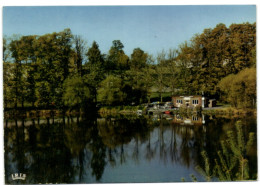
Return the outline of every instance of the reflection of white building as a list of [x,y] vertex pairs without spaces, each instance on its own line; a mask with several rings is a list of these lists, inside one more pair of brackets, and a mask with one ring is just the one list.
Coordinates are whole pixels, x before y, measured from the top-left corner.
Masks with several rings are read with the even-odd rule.
[[197,124],[205,124],[205,119],[204,115],[200,116],[196,115],[193,115],[189,117],[183,117],[178,114],[176,114],[173,119],[173,122],[176,123],[188,125],[188,124],[192,125]]

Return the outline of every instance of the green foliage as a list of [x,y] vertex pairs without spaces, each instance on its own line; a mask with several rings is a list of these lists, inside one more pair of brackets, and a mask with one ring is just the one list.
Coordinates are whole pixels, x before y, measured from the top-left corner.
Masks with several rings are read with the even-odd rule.
[[245,136],[243,132],[243,125],[239,120],[236,125],[236,132],[228,131],[226,140],[221,141],[221,150],[217,152],[218,156],[214,161],[214,165],[210,166],[209,160],[205,151],[204,150],[201,154],[204,160],[205,164],[204,168],[198,167],[197,168],[199,171],[206,179],[208,182],[212,176],[216,176],[220,181],[233,181],[250,180],[255,174],[250,174],[250,170],[248,166],[248,160],[249,156],[248,153],[254,145],[255,141],[255,134],[250,132],[249,136]]
[[124,52],[123,50],[124,46],[121,42],[120,40],[115,40],[114,39],[113,44],[109,51],[108,57],[105,64],[105,68],[107,73],[109,74],[113,73],[114,74],[119,74],[123,71],[127,69],[129,69],[129,63],[128,65],[129,58]]
[[147,62],[148,54],[144,52],[144,51],[139,48],[135,48],[133,51],[133,53],[131,55],[130,63],[130,67],[134,69],[135,70],[139,70],[143,68],[147,65]]
[[206,95],[218,95],[218,90],[215,85],[224,77],[233,73],[235,74],[244,69],[255,65],[256,47],[256,25],[255,24],[244,23],[246,24],[233,24],[228,28],[223,24],[218,24],[214,29],[205,29],[203,33],[195,35],[192,39],[190,43],[186,42],[179,47],[179,53],[176,59],[177,65],[180,72],[178,78],[178,85],[183,91],[183,93],[192,93],[199,94],[203,92]]
[[61,99],[63,91],[62,86],[63,82],[68,76],[70,71],[69,67],[73,67],[72,46],[72,35],[70,29],[65,29],[63,32],[48,34],[40,36],[23,36],[19,38],[12,38],[8,46],[5,47],[6,53],[10,53],[12,57],[8,62],[10,67],[6,72],[11,73],[9,77],[5,79],[6,87],[5,96],[8,97],[7,92],[11,93],[12,98],[7,99],[12,99],[15,108],[19,104],[24,105],[24,103],[29,103],[33,106],[40,106],[47,107],[51,105],[56,105],[56,107],[60,107],[62,102]]
[[63,86],[65,90],[62,98],[64,102],[64,104],[70,107],[81,107],[88,103],[87,100],[88,99],[90,98],[90,92],[84,81],[82,77],[78,76],[74,76],[70,78],[67,78],[64,82]]
[[253,68],[247,68],[241,71],[237,74],[236,75],[232,74],[224,78],[219,82],[218,86],[223,93],[223,100],[225,100],[232,105],[236,107],[247,108],[254,108],[256,105],[256,68],[252,67]]
[[46,81],[42,81],[40,82],[36,82],[36,94],[37,100],[35,104],[37,105],[35,106],[44,106],[44,107],[48,106],[51,102],[51,98],[50,96],[51,92],[51,88],[50,83],[49,83]]
[[159,92],[160,98],[160,102],[162,102],[162,94],[166,92],[167,85],[166,78],[166,73],[167,67],[161,64],[158,64],[155,68],[154,75],[153,73],[154,80],[156,84],[157,90]]
[[178,72],[177,77],[178,79],[177,88],[181,89],[181,94],[189,94],[191,89],[190,81],[191,73],[191,66],[192,56],[194,55],[191,55],[193,51],[191,47],[189,46],[187,42],[184,42],[186,43],[180,45],[178,51],[178,55],[175,60],[176,62]]
[[145,88],[145,84],[143,75],[143,71],[147,66],[147,61],[148,57],[147,53],[143,53],[145,52],[139,48],[134,48],[132,55],[131,53],[130,65],[130,69],[126,71],[125,70],[124,81],[124,87],[123,91],[126,93],[127,97],[126,99],[128,104],[132,103],[136,103],[138,104],[143,102],[146,98],[147,93],[147,89]]
[[88,62],[92,65],[96,65],[95,64],[99,66],[97,67],[102,67],[104,61],[103,56],[102,56],[100,51],[99,48],[98,44],[94,41],[91,48],[89,48],[88,52],[86,54],[88,58]]
[[147,93],[147,89],[145,85],[144,79],[142,71],[132,69],[127,71],[124,77],[124,86],[122,90],[123,90],[126,95],[126,103],[130,104],[132,103],[139,104],[145,101],[146,99]]
[[75,48],[74,57],[75,57],[74,61],[75,59],[76,70],[77,74],[81,75],[82,77],[83,73],[83,70],[82,65],[84,57],[85,49],[85,44],[86,44],[85,42],[80,36],[76,35],[75,37],[74,35],[73,41],[74,39]]
[[197,182],[197,178],[192,174],[190,176],[193,182]]
[[15,101],[15,97],[14,86],[13,76],[12,76],[14,68],[14,65],[10,63],[6,62],[4,62],[3,65],[3,78],[4,84],[3,82],[4,88],[3,86],[4,94],[4,107],[6,108],[11,105],[14,105]]
[[102,103],[110,105],[121,103],[123,103],[125,96],[124,92],[122,90],[123,86],[122,81],[122,79],[118,77],[113,75],[110,75],[106,77],[106,79],[101,82],[100,87],[98,90],[98,98]]
[[94,101],[97,102],[97,90],[99,86],[101,81],[104,80],[105,77],[104,72],[105,71],[104,64],[104,58],[100,52],[98,44],[94,41],[91,48],[90,47],[86,55],[88,59],[88,64],[87,62],[86,66],[89,72],[88,73],[86,76],[87,83],[90,89],[92,97],[93,95],[94,97]]
[[202,151],[201,154],[204,160],[204,165],[202,169],[200,166],[197,166],[196,169],[201,173],[199,174],[203,175],[206,180],[207,181],[211,181],[212,175],[213,175],[212,173],[212,169],[211,171],[210,166],[211,168],[209,160],[207,156],[207,153],[204,151]]

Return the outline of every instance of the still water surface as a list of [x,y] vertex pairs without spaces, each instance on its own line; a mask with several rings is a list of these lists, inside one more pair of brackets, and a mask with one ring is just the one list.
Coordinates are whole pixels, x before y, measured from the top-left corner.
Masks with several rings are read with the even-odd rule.
[[[5,120],[4,136],[5,154],[5,183],[93,183],[162,182],[169,182],[192,181],[191,175],[194,175],[198,181],[205,181],[205,179],[198,170],[198,167],[204,168],[204,161],[201,155],[201,151],[206,151],[210,161],[214,161],[217,156],[217,151],[221,149],[220,144],[220,140],[225,140],[227,131],[231,130],[235,131],[235,122],[240,119],[243,123],[243,131],[246,138],[250,132],[256,132],[256,117],[248,117],[232,119],[211,117],[209,116],[184,118],[178,115],[172,116],[165,116],[161,115],[152,117],[136,116],[121,116],[101,118],[96,116],[78,117],[48,118],[41,118],[21,120]],[[257,174],[256,157],[256,142],[254,150],[249,162],[250,173]],[[26,180],[13,181],[11,175],[15,173],[21,173],[26,174]],[[217,181],[218,177],[213,177],[212,180]]]

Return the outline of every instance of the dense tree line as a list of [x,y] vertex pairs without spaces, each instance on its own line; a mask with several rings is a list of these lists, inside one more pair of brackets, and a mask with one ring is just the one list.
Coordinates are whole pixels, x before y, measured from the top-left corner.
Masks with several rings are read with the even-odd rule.
[[[171,95],[178,94],[201,94],[218,98],[223,96],[228,103],[251,101],[246,106],[255,106],[256,95],[254,82],[255,72],[251,72],[256,67],[256,24],[246,23],[242,24],[233,24],[228,28],[223,24],[219,24],[213,29],[206,29],[200,34],[195,35],[189,42],[185,42],[177,48],[159,52],[156,56],[149,55],[140,48],[135,48],[130,56],[125,55],[123,43],[119,40],[114,40],[108,54],[102,54],[97,43],[94,41],[89,49],[82,37],[72,34],[69,28],[61,32],[43,35],[42,36],[34,35],[8,38],[4,37],[3,43],[4,79],[4,107],[16,108],[21,107],[64,108],[64,107],[81,108],[99,103],[110,105],[127,104],[149,102],[153,92],[158,92],[161,100],[164,92],[171,92]],[[224,85],[227,76],[238,75],[241,70],[251,80],[235,84],[245,84],[248,88],[236,95],[229,96]],[[235,86],[230,86],[232,93],[236,94]]]
[[247,67],[255,66],[256,60],[255,56],[256,42],[256,25],[247,23],[248,24],[233,24],[228,28],[223,24],[219,24],[213,29],[205,29],[203,33],[192,38],[191,43],[180,46],[179,62],[186,61],[186,68],[190,69],[183,74],[188,76],[184,81],[184,85],[188,86],[190,91],[198,93],[202,91],[208,95],[215,95],[219,93],[216,85],[221,79],[230,74],[235,74]]

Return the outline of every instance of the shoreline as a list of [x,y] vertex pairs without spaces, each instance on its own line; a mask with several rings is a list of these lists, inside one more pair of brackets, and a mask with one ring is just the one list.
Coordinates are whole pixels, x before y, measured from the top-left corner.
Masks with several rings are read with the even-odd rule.
[[[199,110],[193,109],[183,109],[169,110],[165,109],[160,112],[156,112],[158,113],[162,113],[165,111],[169,111],[171,115],[172,114],[190,114],[188,115],[195,114],[217,115],[230,116],[242,116],[250,114],[251,115],[257,115],[257,109],[242,109],[230,107],[221,106],[221,107],[208,108],[204,108]],[[4,110],[4,119],[23,118],[32,118],[45,117],[49,118],[57,116],[79,116],[84,114],[83,112],[75,111],[76,110],[68,111],[55,109],[37,110],[24,110],[10,109],[8,110]],[[122,114],[122,115],[137,114],[137,110],[142,110],[142,114],[146,113],[147,115],[147,110],[145,107],[139,106],[115,106],[111,107],[102,107],[98,109],[97,108],[97,113],[101,115],[105,115]]]

